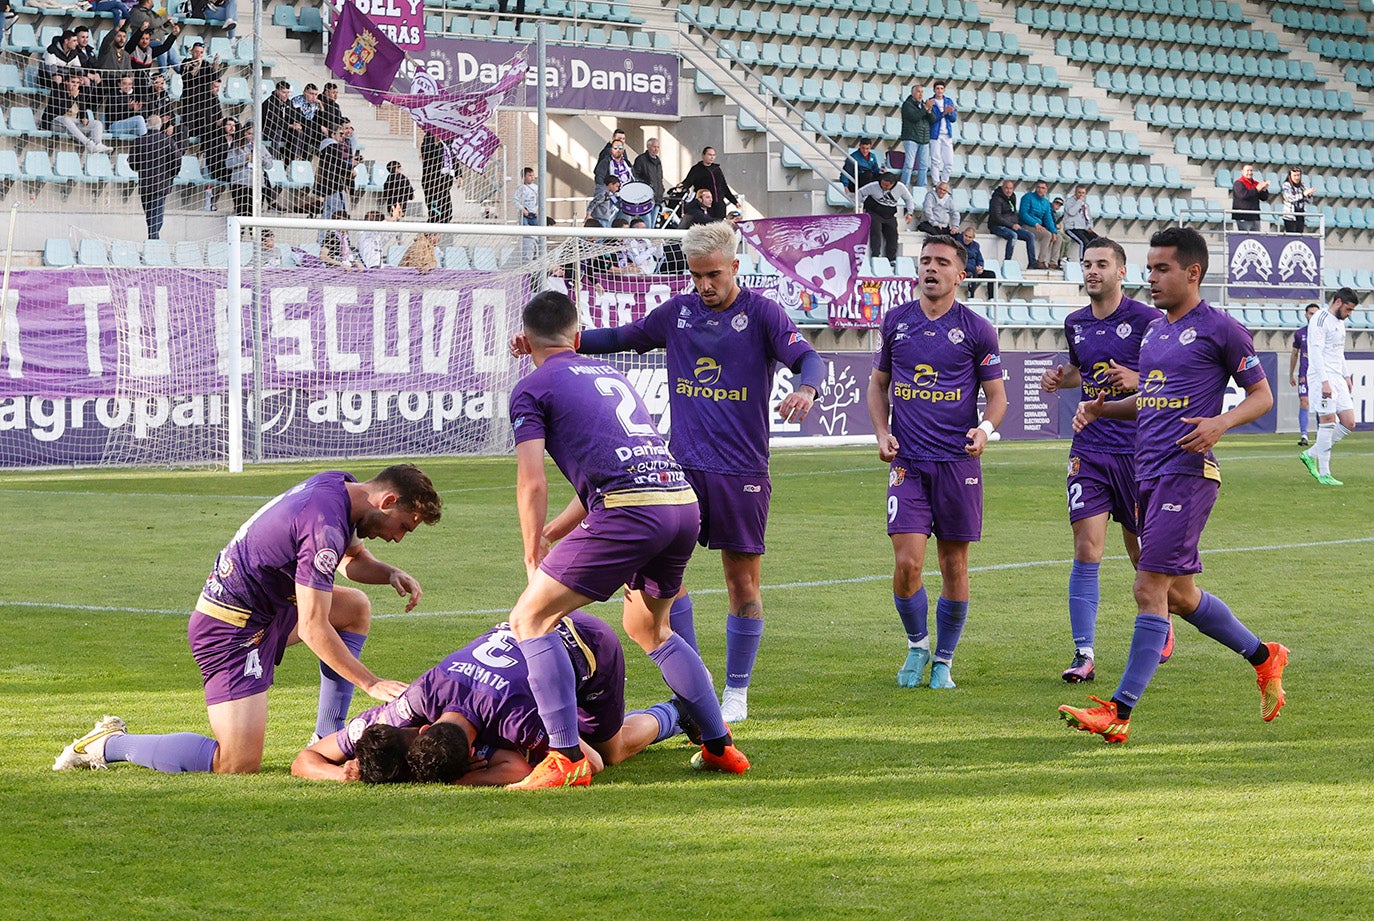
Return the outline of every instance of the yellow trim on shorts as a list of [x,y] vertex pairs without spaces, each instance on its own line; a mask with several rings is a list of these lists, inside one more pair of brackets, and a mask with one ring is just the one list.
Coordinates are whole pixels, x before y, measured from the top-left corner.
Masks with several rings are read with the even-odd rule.
[[652,506],[674,506],[692,504],[698,500],[694,491],[690,488],[669,491],[665,490],[625,490],[608,493],[603,496],[603,506],[607,508]]
[[1203,477],[1210,480],[1220,483],[1222,478],[1220,469],[1217,463],[1213,460],[1204,458]]
[[572,618],[567,616],[561,620],[586,658],[589,671],[588,678],[596,673],[597,664],[595,656],[589,646],[581,637]]
[[251,615],[251,611],[222,604],[206,597],[202,592],[195,606],[195,610],[200,613],[239,628],[245,627],[248,623]]

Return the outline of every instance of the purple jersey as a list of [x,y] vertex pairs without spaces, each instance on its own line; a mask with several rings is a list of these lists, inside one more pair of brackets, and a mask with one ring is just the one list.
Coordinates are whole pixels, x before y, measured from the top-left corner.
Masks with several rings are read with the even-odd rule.
[[510,414],[517,444],[541,437],[547,451],[574,488],[588,512],[605,505],[683,504],[695,501],[680,467],[654,426],[651,417],[632,385],[616,368],[600,360],[567,351],[555,353],[517,384],[511,395]]
[[336,568],[354,537],[347,485],[357,479],[342,471],[319,473],[268,502],[244,523],[216,560],[196,607],[201,613],[240,627],[247,625],[263,626],[279,616],[296,617],[296,583],[327,592],[332,590]]
[[917,300],[888,311],[883,318],[881,344],[874,358],[875,369],[891,374],[891,433],[898,439],[898,459],[947,461],[968,459],[965,449],[968,431],[978,425],[978,383],[1003,376],[997,334],[990,323],[957,302],[938,319],[928,319]]
[[[367,726],[379,723],[407,727],[429,725],[448,712],[460,714],[471,722],[478,732],[473,746],[481,755],[495,748],[514,748],[528,757],[542,752],[547,746],[547,735],[531,690],[526,663],[508,624],[503,622],[449,655],[418,679],[396,700],[374,707],[353,718],[335,737],[345,756],[352,757],[355,743]],[[554,627],[569,652],[576,677],[580,735],[592,742],[604,742],[618,731],[623,720],[624,659],[615,630],[596,617],[575,610]]]
[[814,350],[774,300],[742,287],[732,305],[721,312],[705,307],[696,293],[674,296],[640,320],[621,329],[622,343],[640,353],[665,347],[670,386],[671,446],[681,465],[695,470],[734,475],[767,474],[769,453],[769,409],[776,363],[798,371],[803,355]]
[[1205,456],[1185,451],[1175,443],[1194,428],[1181,420],[1186,417],[1212,417],[1221,414],[1229,378],[1244,388],[1266,379],[1249,332],[1234,318],[1202,301],[1175,324],[1163,315],[1147,328],[1140,350],[1140,391],[1138,395],[1137,448],[1137,477],[1142,481],[1172,473],[1221,479],[1214,455],[1209,451]]
[[[1136,391],[1117,388],[1109,380],[1110,362],[1138,371],[1140,343],[1147,326],[1161,315],[1159,310],[1124,296],[1116,309],[1105,318],[1096,318],[1090,305],[1074,312],[1065,320],[1065,332],[1068,343],[1070,364],[1080,369],[1082,380],[1082,400],[1090,401],[1104,393],[1107,400],[1118,400]],[[1135,420],[1104,419],[1098,420],[1074,436],[1071,451],[1130,455],[1135,453]]]
[[1292,349],[1299,351],[1299,361],[1297,375],[1300,382],[1307,377],[1308,363],[1308,329],[1305,325],[1294,332]]

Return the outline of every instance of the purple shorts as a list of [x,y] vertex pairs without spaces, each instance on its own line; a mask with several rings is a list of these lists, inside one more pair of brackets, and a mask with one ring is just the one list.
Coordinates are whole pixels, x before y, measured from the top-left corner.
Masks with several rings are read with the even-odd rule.
[[1298,386],[1297,391],[1300,398],[1309,396],[1309,389],[1306,375],[1303,375],[1298,378]]
[[246,698],[265,691],[273,684],[275,666],[281,662],[289,636],[296,624],[294,607],[290,616],[280,612],[264,627],[252,623],[241,628],[198,612],[192,612],[188,625],[188,638],[194,658],[202,673],[207,706]]
[[[615,629],[598,618],[577,621],[571,628],[590,652],[596,665],[593,670],[584,652],[578,647],[570,646],[577,678],[577,695],[579,736],[594,744],[607,741],[622,729],[625,712],[625,687],[626,683],[624,651]],[[557,627],[567,639],[568,626],[565,621]]]
[[970,458],[953,461],[908,461],[899,457],[891,466],[887,499],[888,534],[920,533],[943,540],[976,542],[981,538],[983,494],[980,459]]
[[1071,456],[1068,463],[1067,494],[1070,521],[1075,522],[1108,512],[1129,533],[1137,533],[1137,486],[1134,455],[1081,452]]
[[1139,486],[1140,552],[1138,570],[1169,575],[1184,575],[1200,573],[1203,569],[1199,553],[1200,538],[1216,499],[1220,485],[1218,481],[1202,477],[1175,475],[1164,476],[1142,481]]
[[540,565],[543,571],[561,584],[597,601],[606,601],[624,585],[657,598],[673,598],[681,588],[685,569],[694,549],[701,521],[701,513],[697,502],[683,505],[634,506],[597,509],[591,512],[573,532],[558,542]]
[[700,532],[698,542],[709,549],[761,555],[765,552],[765,533],[771,495],[771,481],[767,475],[728,475],[684,468],[685,476],[697,495],[701,510]]

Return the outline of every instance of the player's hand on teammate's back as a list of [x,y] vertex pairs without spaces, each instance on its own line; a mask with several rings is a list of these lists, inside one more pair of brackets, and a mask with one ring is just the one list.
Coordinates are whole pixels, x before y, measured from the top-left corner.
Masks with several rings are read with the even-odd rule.
[[409,685],[405,682],[387,679],[380,679],[363,689],[373,698],[384,703],[392,701],[405,692]]
[[1052,393],[1056,391],[1065,375],[1065,366],[1061,364],[1043,373],[1041,378],[1040,385],[1043,391]]
[[417,605],[423,594],[420,584],[414,578],[404,571],[398,569],[393,572],[388,583],[402,596],[409,595],[409,600],[405,608],[406,612],[412,611]]
[[1194,430],[1176,441],[1176,445],[1191,453],[1204,454],[1212,448],[1228,430],[1228,424],[1219,416],[1214,417],[1188,417],[1181,419],[1183,423],[1195,426]]
[[[781,401],[778,411],[781,418],[787,422],[795,422],[799,423],[807,417],[813,405],[815,397],[814,391],[809,395],[799,388]],[[811,389],[808,385],[807,390]]]
[[1138,390],[1139,378],[1139,372],[1119,364],[1113,358],[1109,363],[1108,380],[1120,391],[1133,391]]
[[898,439],[889,433],[880,440],[878,449],[880,460],[890,463],[896,459],[899,446]]
[[1080,402],[1073,420],[1073,427],[1075,432],[1080,432],[1103,414],[1103,407],[1105,403],[1105,393],[1099,393],[1094,400]]

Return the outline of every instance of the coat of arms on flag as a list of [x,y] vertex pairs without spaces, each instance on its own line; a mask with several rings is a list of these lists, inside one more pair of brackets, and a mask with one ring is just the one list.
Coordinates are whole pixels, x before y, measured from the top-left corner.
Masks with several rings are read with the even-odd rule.
[[352,45],[344,51],[342,59],[343,67],[349,75],[360,76],[366,73],[368,66],[376,54],[377,44],[377,38],[369,29],[356,34]]

